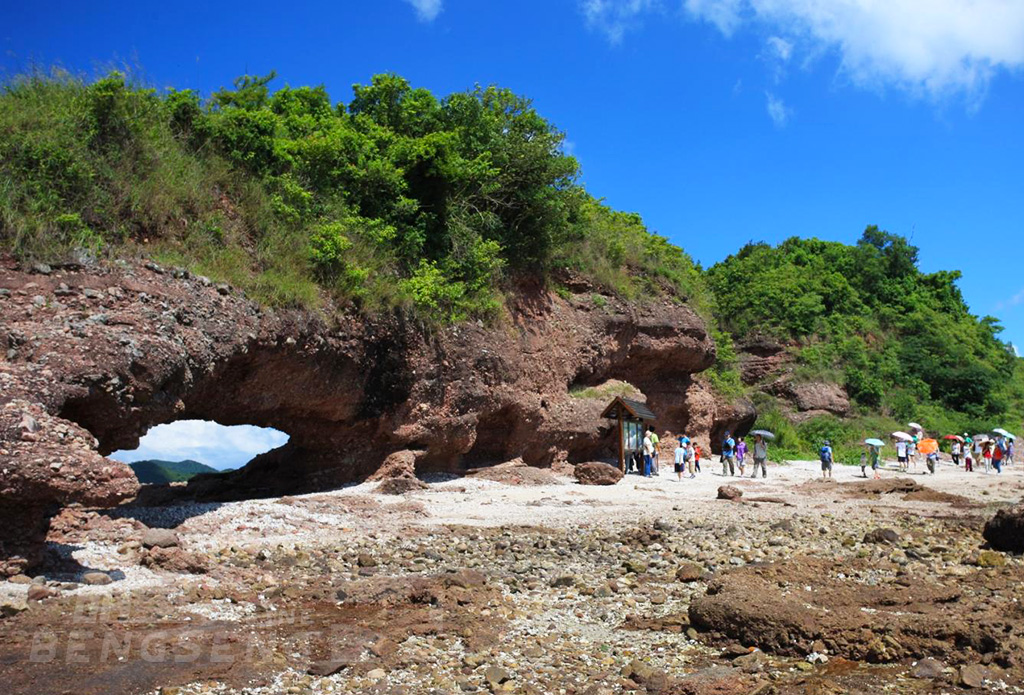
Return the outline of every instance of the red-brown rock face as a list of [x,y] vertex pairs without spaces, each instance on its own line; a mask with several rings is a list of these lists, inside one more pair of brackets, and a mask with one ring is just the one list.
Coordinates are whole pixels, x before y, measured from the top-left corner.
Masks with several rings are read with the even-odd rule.
[[701,320],[686,306],[665,302],[636,307],[608,297],[606,306],[596,307],[589,293],[566,300],[541,290],[523,291],[510,308],[509,319],[493,327],[467,323],[431,332],[393,316],[373,320],[342,312],[330,325],[313,312],[266,312],[225,286],[149,264],[27,274],[8,259],[0,263],[0,489],[5,557],[20,556],[38,540],[43,510],[66,503],[113,504],[134,494],[138,486],[129,468],[103,457],[116,449],[133,448],[149,426],[184,418],[274,427],[291,435],[286,446],[260,456],[236,474],[196,480],[190,488],[195,494],[222,498],[280,494],[322,489],[371,475],[393,451],[416,451],[416,470],[455,469],[521,458],[530,465],[596,460],[614,453],[612,425],[598,417],[611,396],[599,388],[610,380],[627,381],[649,397],[663,427],[707,437],[717,424],[715,399],[691,376],[714,363],[714,346]]

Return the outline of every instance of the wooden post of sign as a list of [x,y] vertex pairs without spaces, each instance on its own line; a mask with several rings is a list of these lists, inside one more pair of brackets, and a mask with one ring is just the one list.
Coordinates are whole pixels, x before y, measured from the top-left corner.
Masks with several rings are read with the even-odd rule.
[[620,404],[618,412],[619,453],[619,467],[624,475],[626,471],[625,458],[625,439],[622,408]]

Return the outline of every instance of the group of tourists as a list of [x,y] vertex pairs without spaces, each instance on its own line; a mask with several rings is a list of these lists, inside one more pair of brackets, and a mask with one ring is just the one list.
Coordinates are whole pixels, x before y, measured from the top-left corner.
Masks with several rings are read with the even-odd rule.
[[1002,473],[1003,467],[1007,465],[1012,465],[1015,453],[1015,446],[1013,437],[1001,436],[993,440],[987,437],[972,438],[965,432],[962,442],[954,439],[951,448],[951,456],[954,464],[959,466],[962,459],[965,471],[973,472],[975,463],[983,465],[985,472],[989,473],[993,470],[998,474]]
[[[767,477],[768,442],[761,434],[755,434],[753,444],[750,448],[743,437],[733,438],[731,432],[727,431],[722,442],[721,459],[723,476],[745,476],[748,454],[753,463],[752,478],[757,477],[759,469],[763,478]],[[677,446],[674,451],[674,470],[680,482],[686,476],[692,480],[701,470],[701,461],[704,454],[699,444],[693,441],[688,436],[679,436]],[[645,430],[637,461],[631,457],[630,468],[635,467],[645,477],[659,476],[660,439],[653,427],[649,426]]]
[[[942,438],[950,442],[950,454],[953,464],[959,467],[962,463],[965,472],[973,472],[976,466],[983,466],[986,473],[993,471],[1000,474],[1004,466],[1012,464],[1015,451],[1015,436],[1003,430],[995,430],[995,437],[984,435],[971,436],[966,432],[962,435],[947,435]],[[924,439],[923,428],[911,422],[913,434],[893,433],[898,465],[901,472],[915,472],[923,454],[927,473],[935,474],[939,459],[939,448],[935,439]],[[865,452],[861,455],[861,466],[866,478],[866,465],[870,462],[878,478],[879,446],[870,443],[878,440],[867,440]]]

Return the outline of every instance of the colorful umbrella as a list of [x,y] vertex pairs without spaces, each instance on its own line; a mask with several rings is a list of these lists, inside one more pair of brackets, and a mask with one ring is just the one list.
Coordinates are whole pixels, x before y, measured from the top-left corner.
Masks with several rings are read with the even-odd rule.
[[893,432],[891,436],[896,439],[900,439],[906,441],[911,441],[913,438],[913,436],[901,431]]
[[763,438],[769,440],[774,440],[775,436],[772,432],[765,430],[755,430],[751,432],[750,431],[750,435],[759,435]]
[[880,447],[884,446],[884,442],[876,438],[869,438],[865,440],[865,444],[873,446]]
[[934,439],[929,438],[921,441],[918,445],[918,451],[923,454],[928,455],[936,453],[939,448],[938,442]]
[[950,434],[951,435],[946,435],[942,438],[945,440],[955,440],[960,442],[964,442],[964,438],[958,435],[954,435]]

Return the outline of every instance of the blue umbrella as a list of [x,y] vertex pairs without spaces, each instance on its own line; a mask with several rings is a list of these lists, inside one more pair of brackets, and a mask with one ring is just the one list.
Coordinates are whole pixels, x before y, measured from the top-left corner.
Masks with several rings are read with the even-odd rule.
[[865,444],[873,446],[880,447],[884,446],[884,442],[876,438],[869,438],[865,440]]

